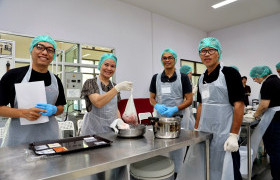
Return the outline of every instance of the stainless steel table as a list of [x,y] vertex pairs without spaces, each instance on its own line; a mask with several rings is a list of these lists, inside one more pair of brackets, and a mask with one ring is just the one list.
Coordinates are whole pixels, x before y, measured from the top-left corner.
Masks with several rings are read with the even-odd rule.
[[112,140],[113,142],[111,146],[97,149],[93,149],[74,153],[51,157],[34,161],[27,161],[25,150],[27,146],[10,147],[0,148],[0,179],[10,180],[11,179],[26,179],[30,180],[35,179],[74,179],[79,177],[86,176],[118,167],[126,165],[158,155],[172,151],[187,146],[206,141],[206,155],[207,159],[206,168],[207,170],[206,175],[206,179],[209,180],[209,141],[212,137],[212,134],[208,133],[189,131],[182,130],[179,138],[173,139],[155,139],[152,131],[148,130],[142,138],[127,139],[116,137],[114,133],[99,134],[103,137]]
[[248,180],[251,180],[252,173],[251,169],[252,171],[251,155],[251,126],[258,124],[260,122],[257,120],[255,120],[251,122],[244,122],[243,120],[242,125],[244,127],[245,127],[247,134],[247,164]]

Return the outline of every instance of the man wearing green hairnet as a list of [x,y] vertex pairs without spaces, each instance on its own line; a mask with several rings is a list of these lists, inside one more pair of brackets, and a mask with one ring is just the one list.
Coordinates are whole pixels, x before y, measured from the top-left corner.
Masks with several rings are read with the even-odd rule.
[[[267,66],[257,66],[252,68],[250,72],[250,76],[257,83],[261,84],[260,95],[260,103],[254,115],[255,118],[260,119],[261,117],[261,121],[255,129],[251,137],[251,142],[252,142],[251,146],[254,152],[258,152],[258,147],[262,137],[264,146],[269,156],[270,160],[271,174],[274,180],[280,180],[280,170],[279,172],[280,164],[280,80],[276,75],[272,74],[271,69]],[[256,153],[254,156],[252,159],[256,158]]]
[[276,63],[276,70],[278,73],[280,77],[280,61],[277,65]]
[[[49,35],[39,35],[32,40],[29,50],[30,50],[32,61],[29,66],[22,67],[13,69],[7,72],[2,78],[0,82],[0,116],[6,117],[10,117],[12,121],[8,121],[8,130],[3,139],[2,146],[13,146],[31,143],[37,141],[59,139],[59,134],[58,123],[54,116],[63,113],[64,107],[66,103],[63,87],[59,78],[52,73],[48,71],[48,66],[56,56],[56,43]],[[35,107],[27,109],[19,109],[18,106],[19,97],[16,97],[15,84],[20,83],[26,83],[31,82],[36,83],[36,81],[44,81],[47,103],[43,103],[39,102]],[[36,120],[42,116],[48,116],[49,121],[44,123],[36,124]],[[20,124],[20,118],[24,118],[29,121],[33,121],[35,124],[23,125]],[[36,94],[34,94],[35,98]]]
[[[195,129],[196,131],[200,131],[213,133],[213,138],[210,143],[210,180],[221,180],[223,176],[228,180],[242,180],[242,178],[239,170],[240,166],[240,158],[238,140],[238,136],[243,117],[244,109],[244,90],[241,81],[241,77],[238,71],[231,67],[224,67],[220,61],[221,57],[221,46],[218,39],[209,37],[201,40],[199,45],[198,52],[202,62],[206,66],[206,70],[199,79],[198,86],[197,100],[199,103],[197,110]],[[198,144],[189,149],[188,154],[192,154],[192,156],[186,158],[187,164],[186,173],[187,179],[203,179],[203,173],[196,173],[198,169],[203,169],[205,163],[198,164],[198,162],[204,162],[204,155],[203,146]]]
[[[181,123],[183,127],[186,122],[185,109],[186,108],[191,105],[192,101],[192,87],[188,77],[186,74],[180,73],[180,71],[175,69],[175,65],[177,61],[177,53],[171,49],[167,49],[162,52],[161,58],[161,62],[165,69],[160,73],[153,76],[151,81],[150,88],[150,102],[152,106],[156,109],[157,113],[157,117],[171,117],[175,115],[183,115]],[[178,173],[183,162],[185,150],[181,149],[171,152],[171,157],[175,164],[175,173]]]

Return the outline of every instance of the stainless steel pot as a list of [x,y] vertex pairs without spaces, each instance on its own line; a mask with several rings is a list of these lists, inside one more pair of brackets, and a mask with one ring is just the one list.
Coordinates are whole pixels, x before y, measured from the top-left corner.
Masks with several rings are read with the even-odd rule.
[[181,128],[181,122],[183,115],[177,115],[174,117],[159,117],[161,118],[155,117],[150,117],[148,118],[153,126],[153,129],[155,137],[160,138],[175,138],[179,137]]
[[144,125],[140,124],[136,125],[130,125],[130,128],[128,129],[119,129],[118,136],[121,137],[130,138],[135,137],[139,137],[144,135],[146,131],[146,127]]

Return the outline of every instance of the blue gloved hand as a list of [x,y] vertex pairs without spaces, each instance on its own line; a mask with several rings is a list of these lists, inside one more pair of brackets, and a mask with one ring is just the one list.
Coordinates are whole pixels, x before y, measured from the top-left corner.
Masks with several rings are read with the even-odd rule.
[[47,112],[41,113],[43,116],[50,116],[56,113],[57,111],[57,107],[53,105],[49,104],[39,103],[35,106],[38,108],[47,110]]
[[156,104],[154,107],[157,111],[158,112],[162,115],[167,109],[167,107],[165,105],[161,104]]
[[176,106],[172,107],[167,107],[167,110],[162,114],[165,115],[168,117],[172,117],[173,114],[179,111],[178,107]]

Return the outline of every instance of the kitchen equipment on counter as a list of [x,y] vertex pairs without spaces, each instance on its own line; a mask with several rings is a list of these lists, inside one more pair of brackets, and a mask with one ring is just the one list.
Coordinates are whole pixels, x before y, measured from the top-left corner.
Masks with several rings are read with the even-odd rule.
[[173,117],[150,117],[148,118],[153,126],[154,136],[158,138],[175,138],[179,137],[180,133],[181,125],[181,121],[183,117],[183,115],[176,115]]
[[129,126],[131,127],[128,129],[119,129],[118,136],[121,137],[130,138],[143,136],[144,135],[146,131],[146,127],[145,126],[141,124],[135,125],[130,124]]

